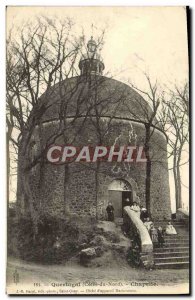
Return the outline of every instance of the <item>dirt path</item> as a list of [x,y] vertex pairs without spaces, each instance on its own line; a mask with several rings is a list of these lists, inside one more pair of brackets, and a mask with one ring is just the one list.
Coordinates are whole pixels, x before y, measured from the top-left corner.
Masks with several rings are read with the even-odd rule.
[[136,269],[124,264],[120,264],[116,269],[116,266],[93,268],[88,268],[80,266],[77,262],[70,262],[64,265],[41,265],[33,263],[29,263],[13,258],[9,258],[7,266],[7,277],[8,289],[12,287],[14,282],[13,275],[16,269],[19,276],[19,281],[18,286],[30,285],[33,289],[34,284],[39,282],[40,286],[48,287],[52,287],[52,283],[63,283],[70,284],[82,282],[91,282],[93,287],[96,282],[111,282],[113,286],[120,281],[129,284],[133,282],[141,283],[150,282],[155,285],[161,287],[166,285],[171,286],[187,283],[189,274],[188,270],[153,270],[149,271],[141,269]]

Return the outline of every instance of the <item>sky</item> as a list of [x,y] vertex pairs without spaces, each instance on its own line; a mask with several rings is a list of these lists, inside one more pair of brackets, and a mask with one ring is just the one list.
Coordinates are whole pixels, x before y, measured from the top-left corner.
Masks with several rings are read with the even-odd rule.
[[[7,28],[21,26],[25,21],[32,20],[37,16],[44,15],[61,19],[65,19],[68,15],[75,23],[74,33],[79,35],[83,27],[85,34],[89,38],[93,34],[95,38],[99,33],[101,29],[106,29],[105,42],[102,52],[102,56],[104,60],[106,71],[110,71],[116,78],[125,81],[132,79],[136,80],[136,75],[137,68],[148,71],[161,82],[169,83],[170,82],[183,82],[188,76],[188,59],[186,17],[184,7],[9,7],[7,11]],[[92,31],[92,23],[94,28]]]
[[[146,83],[142,72],[147,72],[154,81],[156,78],[161,86],[172,87],[175,83],[180,86],[188,79],[188,56],[187,37],[186,14],[184,7],[177,7],[172,7],[7,7],[7,31],[11,28],[17,33],[23,24],[29,20],[33,21],[36,17],[41,15],[54,18],[64,19],[69,16],[75,23],[74,30],[74,35],[80,35],[83,30],[88,40],[93,35],[95,39],[99,34],[102,29],[105,29],[105,42],[103,47],[101,53],[105,66],[105,72],[109,72],[116,79],[126,83],[132,82],[142,89],[146,89]],[[188,186],[188,166],[182,167],[182,181],[183,183],[182,194],[185,209],[188,207],[188,188],[183,186]],[[170,172],[170,188],[172,203],[172,210],[175,211],[173,180],[172,174]]]

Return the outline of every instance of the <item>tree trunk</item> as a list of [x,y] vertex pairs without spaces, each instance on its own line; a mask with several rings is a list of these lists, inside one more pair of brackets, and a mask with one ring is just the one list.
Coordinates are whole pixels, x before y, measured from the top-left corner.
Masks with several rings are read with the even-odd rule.
[[176,156],[175,152],[176,152],[174,149],[173,167],[174,182],[175,186],[175,194],[176,208],[180,208],[178,206],[178,200],[177,202],[178,197],[177,192],[178,192],[177,185],[177,175],[176,160]]
[[100,161],[97,161],[95,173],[95,184],[96,192],[95,196],[96,206],[96,220],[98,220],[98,196],[99,180],[99,173],[100,165]]
[[10,188],[10,156],[9,141],[9,133],[7,133],[6,145],[7,159],[7,217],[9,217],[9,194],[10,190],[9,192]]
[[38,217],[38,212],[35,207],[33,195],[32,190],[30,185],[30,181],[31,169],[29,171],[29,165],[30,159],[29,152],[30,154],[29,141],[29,135],[28,133],[25,135],[23,135],[23,139],[21,142],[21,146],[19,150],[19,159],[18,163],[20,180],[21,180],[21,185],[22,191],[24,195],[24,200],[28,203],[31,219],[33,226],[34,239],[35,239],[37,234],[38,234],[38,221],[39,215]]
[[[40,164],[39,181],[39,187],[38,185],[39,193],[39,199],[38,199],[37,200],[37,205],[39,200],[39,206],[40,211],[44,211],[44,207],[45,203],[43,201],[44,197],[43,196],[43,185],[45,177],[45,158],[43,154],[40,159]],[[40,121],[38,128],[37,135],[38,133],[38,138],[39,142],[40,152],[44,149],[45,145],[43,139],[44,133],[43,126],[43,125]]]
[[146,132],[144,150],[145,148],[145,155],[147,160],[146,165],[146,171],[145,188],[145,192],[146,204],[146,208],[150,216],[151,212],[150,198],[151,180],[151,167],[150,150],[149,144],[150,138],[150,127],[147,123],[147,125],[145,125]]
[[30,176],[29,171],[26,171],[25,168],[24,168],[21,174],[21,178],[23,190],[24,190],[25,198],[27,201],[29,205],[30,212],[31,218],[33,225],[34,238],[35,240],[37,233],[38,235],[38,214],[34,206],[34,201],[32,191],[30,185]]
[[178,208],[182,208],[182,204],[181,189],[181,176],[180,171],[181,155],[181,150],[179,150],[177,161],[177,195],[178,199],[177,197]]
[[11,139],[13,128],[13,127],[9,121],[7,122],[7,126],[6,143],[6,150],[7,166],[7,217],[9,217],[9,202],[10,198],[9,200],[10,186],[10,143],[9,143]]
[[69,167],[67,163],[65,163],[64,168],[64,214],[65,214],[69,213],[69,209],[68,196],[68,188],[69,172]]

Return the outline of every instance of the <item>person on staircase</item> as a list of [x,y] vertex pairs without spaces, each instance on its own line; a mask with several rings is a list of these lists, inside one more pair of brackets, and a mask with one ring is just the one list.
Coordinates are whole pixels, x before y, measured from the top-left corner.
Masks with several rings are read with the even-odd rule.
[[111,202],[109,202],[107,208],[106,209],[108,217],[108,221],[109,221],[113,222],[114,220],[114,208]]
[[140,219],[140,208],[136,201],[134,201],[132,206],[130,207],[132,211],[133,210],[136,214]]
[[156,246],[158,245],[158,233],[156,227],[155,229],[153,222],[150,227],[150,233],[151,239],[155,247]]
[[164,231],[162,227],[160,225],[157,230],[158,236],[158,246],[159,248],[164,246],[165,241],[164,236]]
[[143,221],[141,222],[145,222],[149,216],[148,213],[147,209],[142,206],[140,206],[141,213],[140,214],[140,219]]
[[144,221],[144,225],[147,229],[149,233],[150,232],[151,226],[153,223],[148,216],[145,222]]
[[176,229],[174,227],[171,223],[170,220],[166,226],[166,230],[165,231],[167,235],[177,235]]

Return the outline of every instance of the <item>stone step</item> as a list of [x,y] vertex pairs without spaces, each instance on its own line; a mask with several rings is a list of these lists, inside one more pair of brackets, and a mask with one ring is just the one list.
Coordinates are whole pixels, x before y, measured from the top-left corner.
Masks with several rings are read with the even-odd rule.
[[189,251],[189,247],[185,246],[181,246],[183,247],[166,247],[156,248],[154,249],[154,253],[158,253],[169,252],[178,252]]
[[164,239],[167,241],[172,241],[177,240],[178,241],[182,240],[189,241],[189,238],[187,238],[181,235],[178,235],[173,237],[165,236],[164,235]]
[[189,242],[187,241],[177,241],[173,242],[165,242],[165,247],[174,247],[185,246],[189,246]]
[[187,247],[188,246],[189,248],[189,242],[187,241],[172,241],[174,242],[170,241],[172,242],[165,242],[164,246],[167,247],[177,247],[182,246],[180,247],[186,246]]
[[181,228],[178,232],[177,230],[177,235],[169,235],[165,234],[164,237],[167,238],[173,239],[176,238],[180,238],[189,239],[189,232],[185,231],[182,231]]
[[165,235],[164,238],[168,240],[175,240],[173,239],[181,240],[179,239],[184,240],[189,240],[189,236],[186,237],[186,236],[180,233],[178,233],[178,234],[173,236]]
[[166,262],[168,263],[162,262],[164,263],[157,263],[155,264],[155,268],[160,269],[176,269],[189,268],[189,262]]
[[168,257],[172,256],[170,257],[180,257],[189,256],[189,251],[178,252],[178,251],[176,252],[164,252],[154,253],[154,258],[159,258]]
[[[186,228],[188,227],[184,224],[174,224],[174,226],[177,232],[177,229],[184,228],[188,229]],[[155,228],[158,228],[160,225],[163,229],[166,228],[166,223],[165,225],[161,224],[158,224],[154,223]]]
[[172,236],[166,236],[164,237],[165,241],[187,241],[188,242],[189,241],[189,237],[179,236],[172,237],[174,236],[170,237]]
[[[164,240],[165,238],[165,242],[164,247],[158,248],[154,248],[154,259],[155,267],[159,269],[170,269],[179,268],[177,269],[185,268],[189,268],[189,238],[188,225],[187,225],[183,222],[179,221],[175,220],[177,221],[171,221],[177,232],[177,235],[165,235]],[[162,220],[158,220],[155,222],[155,227],[161,226],[165,229],[168,222],[169,221]]]
[[181,239],[183,238],[179,239],[165,239],[165,242],[166,244],[173,243],[188,244],[189,246],[189,240],[185,239]]
[[[181,248],[185,247],[189,248],[189,243],[187,242],[188,243],[184,242],[184,243],[177,242],[173,243],[164,243],[163,247],[160,247],[160,250],[161,249],[165,249],[161,252],[167,251],[165,250],[170,248],[178,250],[178,248]],[[159,248],[156,244],[155,246],[154,244],[154,250],[159,249]]]
[[[163,221],[157,220],[155,221],[154,219],[154,224],[159,225],[161,225],[166,226],[168,223],[168,221]],[[187,226],[185,222],[179,221],[174,221],[176,222],[171,222],[173,226],[182,225]]]
[[157,263],[161,263],[176,262],[189,262],[189,256],[181,256],[179,257],[171,256],[169,257],[162,257],[164,258],[155,257],[154,260],[155,264]]
[[168,223],[168,222],[172,222],[170,223],[174,225],[175,224],[184,224],[185,222],[181,220],[158,220],[160,219],[156,220],[154,218],[154,222],[157,223],[169,224]]
[[[166,224],[160,223],[156,222],[156,224],[154,221],[154,226],[156,227],[160,226],[164,228],[168,225]],[[173,224],[174,227],[180,226],[184,227],[188,227],[184,224],[182,223],[176,223],[178,224]]]

